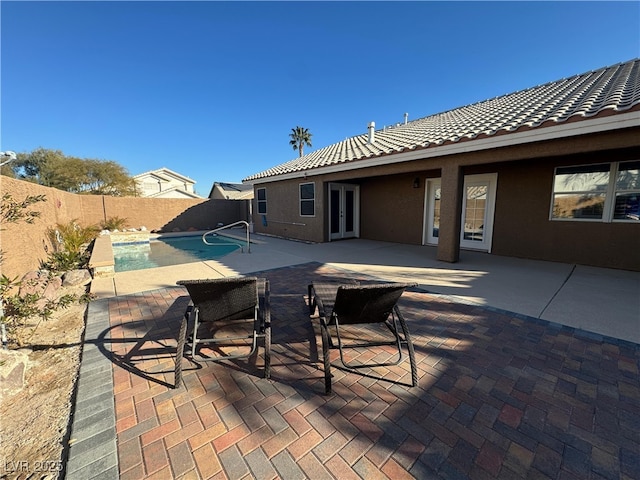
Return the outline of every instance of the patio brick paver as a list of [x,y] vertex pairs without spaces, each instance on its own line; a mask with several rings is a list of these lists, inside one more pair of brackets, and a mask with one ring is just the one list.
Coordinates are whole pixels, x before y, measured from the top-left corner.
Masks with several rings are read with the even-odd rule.
[[403,366],[375,369],[383,380],[335,369],[333,394],[325,397],[322,367],[318,357],[319,342],[305,303],[306,285],[314,279],[354,277],[354,273],[312,263],[258,273],[271,281],[272,327],[272,380],[263,379],[262,348],[257,358],[197,366],[184,359],[184,387],[172,389],[177,326],[189,299],[184,289],[175,287],[108,300],[111,337],[103,335],[102,351],[112,362],[120,478],[315,478],[521,478],[640,479],[640,346],[494,309],[459,303],[452,299],[416,290],[407,291],[400,302],[413,337],[418,364],[419,386],[413,389],[388,380],[410,383],[410,372]]

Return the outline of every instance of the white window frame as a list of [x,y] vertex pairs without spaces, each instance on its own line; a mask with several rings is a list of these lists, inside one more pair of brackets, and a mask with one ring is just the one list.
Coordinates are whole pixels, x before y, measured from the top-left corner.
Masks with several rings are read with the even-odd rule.
[[[267,193],[266,188],[262,187],[264,188],[258,188],[257,187],[256,192],[257,214],[266,215],[267,213]],[[259,200],[260,194],[258,193],[262,190],[264,193],[264,200]],[[264,211],[261,211],[261,204],[264,208]]]
[[422,224],[424,224],[422,245],[437,245],[439,241],[439,233],[437,237],[433,235],[434,223],[435,219],[434,216],[435,212],[434,210],[436,198],[436,192],[441,189],[441,178],[430,178],[425,180],[427,187],[425,193],[424,210],[427,216],[427,221]]
[[[315,217],[315,211],[316,197],[315,192],[316,194],[315,182],[305,182],[299,184],[299,215],[302,217]],[[302,198],[302,187],[306,185],[313,185],[313,198]],[[302,209],[303,202],[312,202],[313,208],[313,214],[303,214],[303,207]]]
[[636,163],[640,161],[635,160],[615,162],[615,167],[611,169],[614,179],[612,183],[611,210],[611,221],[617,223],[621,222],[624,223],[637,223],[640,219],[640,217],[637,218],[615,219],[616,198],[619,193],[631,193],[640,196],[640,180],[635,186],[635,188],[617,189],[616,186],[618,174],[620,170],[620,166],[626,163]]
[[[629,219],[614,219],[616,195],[621,192],[628,193],[638,193],[640,196],[640,184],[636,188],[617,190],[616,186],[618,174],[620,170],[620,165],[627,163],[636,162],[639,160],[628,160],[617,162],[601,162],[590,164],[559,166],[554,169],[549,216],[549,220],[554,221],[584,222],[607,223],[637,223],[639,220]],[[609,171],[608,169],[609,176],[607,188],[603,191],[604,197],[603,211],[601,218],[566,218],[554,217],[554,213],[555,195],[564,193],[583,194],[595,193],[591,191],[563,191],[555,189],[556,178],[558,169],[566,168],[595,167],[601,165],[609,165]]]

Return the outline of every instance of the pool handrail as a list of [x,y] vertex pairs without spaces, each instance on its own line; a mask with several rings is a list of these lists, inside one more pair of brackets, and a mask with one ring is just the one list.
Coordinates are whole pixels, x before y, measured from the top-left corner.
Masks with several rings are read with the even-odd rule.
[[222,226],[212,230],[206,232],[202,235],[202,239],[205,244],[210,245],[215,245],[207,242],[206,237],[208,234],[212,234],[220,231],[226,229],[239,225],[243,224],[246,228],[247,253],[251,253],[250,240],[249,223],[241,220],[230,224]]

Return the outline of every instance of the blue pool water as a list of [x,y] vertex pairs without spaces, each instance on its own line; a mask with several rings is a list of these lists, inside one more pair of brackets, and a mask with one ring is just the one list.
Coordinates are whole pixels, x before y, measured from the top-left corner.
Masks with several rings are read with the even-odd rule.
[[226,237],[209,235],[206,240],[214,245],[206,245],[200,236],[166,237],[151,241],[147,243],[125,244],[114,244],[113,248],[115,264],[114,266],[115,272],[122,272],[182,264],[208,260],[217,260],[244,246],[246,242]]

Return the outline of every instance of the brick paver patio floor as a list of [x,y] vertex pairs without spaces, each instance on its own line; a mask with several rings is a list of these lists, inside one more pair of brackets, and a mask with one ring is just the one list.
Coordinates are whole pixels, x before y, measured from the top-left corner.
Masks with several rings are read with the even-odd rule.
[[355,375],[334,368],[333,393],[325,397],[319,333],[309,316],[305,299],[307,283],[318,279],[353,278],[353,274],[314,263],[262,272],[271,281],[272,345],[272,379],[263,379],[263,348],[253,359],[195,365],[184,359],[184,386],[173,390],[173,368],[178,324],[189,300],[185,289],[174,287],[109,300],[110,338],[108,346],[113,364],[118,459],[121,479],[181,478],[336,479],[469,478],[640,479],[640,347],[502,311],[458,303],[451,299],[414,290],[406,292],[400,303],[415,343],[420,386],[411,388],[391,382],[411,383],[408,363]]

